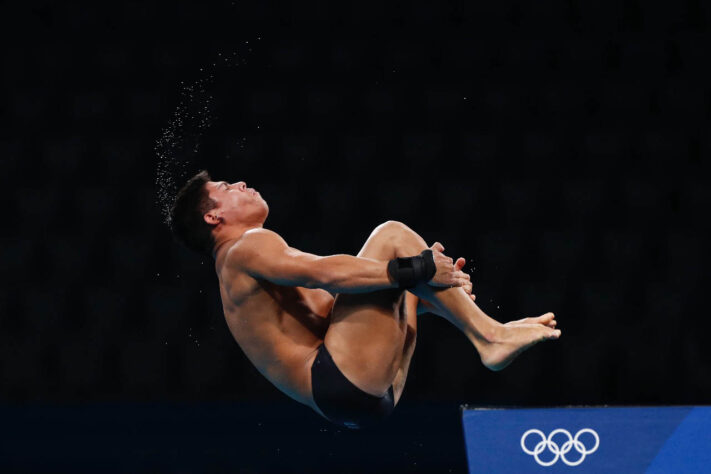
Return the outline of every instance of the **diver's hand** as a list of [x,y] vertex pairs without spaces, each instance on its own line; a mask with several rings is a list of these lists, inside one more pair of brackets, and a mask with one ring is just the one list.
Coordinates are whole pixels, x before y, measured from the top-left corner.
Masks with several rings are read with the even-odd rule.
[[[466,284],[461,287],[467,292],[467,294],[471,297],[472,301],[475,301],[476,297],[473,293],[473,286],[470,280]],[[459,270],[463,270],[462,269],[466,263],[466,261],[463,257],[459,257],[455,263],[455,268]]]
[[436,242],[431,247],[436,267],[436,272],[432,279],[427,283],[434,287],[464,287],[466,291],[467,284],[471,287],[470,276],[461,271],[463,264],[457,267],[451,258],[442,253],[444,249],[443,244]]

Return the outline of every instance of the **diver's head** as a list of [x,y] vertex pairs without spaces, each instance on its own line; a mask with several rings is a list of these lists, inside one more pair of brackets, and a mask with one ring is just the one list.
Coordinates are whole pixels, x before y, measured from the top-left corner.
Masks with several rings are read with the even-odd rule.
[[242,181],[231,184],[223,181],[212,181],[207,171],[201,171],[191,178],[178,193],[171,211],[171,228],[178,238],[188,247],[198,252],[211,255],[215,245],[220,236],[227,237],[234,236],[254,227],[262,227],[267,217],[269,209],[266,202],[257,191],[246,186]]

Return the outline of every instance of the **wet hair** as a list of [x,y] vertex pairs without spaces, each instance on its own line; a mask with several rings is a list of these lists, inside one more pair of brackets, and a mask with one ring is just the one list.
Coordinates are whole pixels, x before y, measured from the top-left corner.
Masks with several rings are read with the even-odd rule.
[[189,248],[199,253],[212,256],[212,252],[215,242],[212,233],[214,226],[204,221],[204,214],[217,206],[217,202],[210,198],[205,184],[212,179],[207,171],[203,170],[192,177],[186,183],[178,192],[170,212],[170,219],[169,223],[172,231],[181,242]]

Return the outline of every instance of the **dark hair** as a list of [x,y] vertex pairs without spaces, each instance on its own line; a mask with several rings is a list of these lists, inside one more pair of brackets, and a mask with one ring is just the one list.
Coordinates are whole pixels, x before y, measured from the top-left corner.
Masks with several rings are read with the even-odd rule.
[[187,182],[178,192],[170,212],[170,227],[179,240],[189,248],[197,252],[211,256],[215,242],[212,233],[213,226],[204,221],[204,214],[217,206],[217,202],[210,198],[205,184],[212,179],[204,169],[191,178]]

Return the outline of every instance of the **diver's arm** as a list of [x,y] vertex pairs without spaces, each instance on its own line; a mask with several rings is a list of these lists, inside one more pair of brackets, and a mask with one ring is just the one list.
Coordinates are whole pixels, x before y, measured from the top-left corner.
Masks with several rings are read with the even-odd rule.
[[247,232],[230,250],[225,263],[230,267],[237,268],[256,278],[264,279],[283,286],[296,286],[310,288],[320,288],[333,293],[362,293],[398,287],[388,275],[387,262],[341,254],[328,256],[320,256],[300,251],[291,247],[275,232],[265,229],[255,229]]

